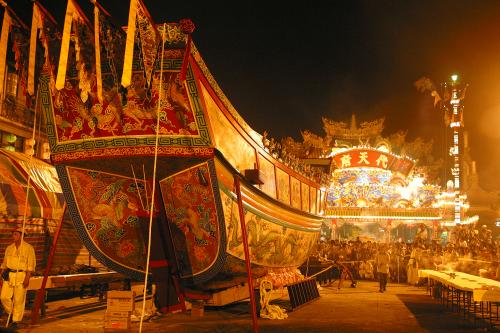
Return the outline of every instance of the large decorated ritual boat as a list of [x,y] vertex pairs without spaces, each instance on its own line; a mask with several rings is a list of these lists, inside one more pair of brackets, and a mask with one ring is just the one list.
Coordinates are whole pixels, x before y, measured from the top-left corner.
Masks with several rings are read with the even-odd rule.
[[175,274],[183,286],[206,290],[227,288],[241,283],[246,275],[243,235],[240,222],[238,197],[244,214],[253,277],[272,276],[284,285],[297,279],[297,268],[307,259],[319,236],[325,199],[319,173],[301,166],[297,160],[283,154],[272,141],[251,129],[234,108],[220,89],[191,39],[194,27],[190,20],[160,25],[154,24],[141,1],[132,0],[127,30],[114,28],[103,8],[96,4],[94,24],[90,24],[74,0],[69,0],[62,39],[58,39],[46,11],[35,1],[34,29],[40,29],[40,40],[46,51],[38,53],[44,64],[39,77],[38,104],[45,114],[52,161],[56,167],[69,211],[83,241],[92,254],[108,267],[137,279],[144,279],[148,250],[148,228],[152,214],[152,233],[150,266],[155,281],[167,280],[169,274]]

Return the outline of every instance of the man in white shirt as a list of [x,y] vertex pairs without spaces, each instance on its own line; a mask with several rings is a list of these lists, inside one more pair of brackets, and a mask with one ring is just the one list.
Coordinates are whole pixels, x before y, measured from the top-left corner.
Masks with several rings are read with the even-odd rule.
[[385,292],[389,273],[390,261],[390,257],[386,246],[380,243],[378,251],[375,258],[377,270],[379,281],[379,292]]
[[0,300],[7,314],[9,314],[10,327],[15,328],[22,319],[24,314],[27,287],[28,287],[30,278],[36,267],[36,261],[35,252],[33,246],[24,241],[24,237],[26,237],[26,230],[23,237],[23,227],[18,227],[12,231],[12,238],[15,241],[6,248],[3,261],[0,267],[2,279],[0,279],[1,290],[0,295]]

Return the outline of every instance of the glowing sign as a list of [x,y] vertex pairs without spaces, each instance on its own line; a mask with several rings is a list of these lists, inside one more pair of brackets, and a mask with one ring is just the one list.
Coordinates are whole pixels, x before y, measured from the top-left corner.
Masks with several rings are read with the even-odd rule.
[[411,159],[403,157],[380,150],[367,148],[354,148],[339,152],[331,157],[337,168],[344,169],[349,168],[370,167],[387,170],[400,173],[406,176],[412,169],[415,163]]

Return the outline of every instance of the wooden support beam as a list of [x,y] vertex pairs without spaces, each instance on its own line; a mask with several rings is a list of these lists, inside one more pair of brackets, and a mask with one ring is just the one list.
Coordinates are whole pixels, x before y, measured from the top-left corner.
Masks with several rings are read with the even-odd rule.
[[244,215],[239,176],[235,175],[234,179],[235,183],[235,188],[236,192],[239,211],[239,215],[242,232],[243,245],[244,245],[245,260],[247,272],[247,276],[252,315],[253,331],[255,333],[259,332],[257,320],[255,297],[252,278],[251,273],[250,258],[247,235],[245,219]]
[[40,313],[40,307],[44,299],[45,295],[45,289],[49,273],[52,266],[54,256],[58,240],[63,223],[67,207],[66,203],[64,203],[63,213],[59,224],[54,235],[54,237],[52,245],[45,269],[41,288],[37,292],[35,301],[31,316],[31,325],[37,325],[39,321]]

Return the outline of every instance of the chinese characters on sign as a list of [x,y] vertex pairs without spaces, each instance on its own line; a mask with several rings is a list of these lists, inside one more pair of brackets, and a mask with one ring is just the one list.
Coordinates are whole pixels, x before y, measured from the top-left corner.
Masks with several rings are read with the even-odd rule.
[[334,162],[338,168],[369,167],[380,168],[395,172],[398,172],[404,175],[408,175],[415,163],[410,159],[391,154],[375,149],[360,149],[356,148],[338,154],[333,156]]

